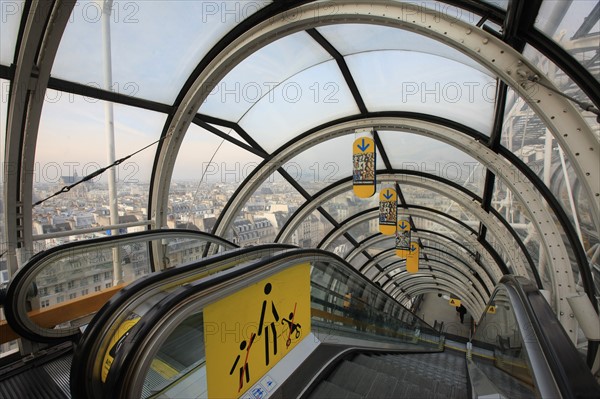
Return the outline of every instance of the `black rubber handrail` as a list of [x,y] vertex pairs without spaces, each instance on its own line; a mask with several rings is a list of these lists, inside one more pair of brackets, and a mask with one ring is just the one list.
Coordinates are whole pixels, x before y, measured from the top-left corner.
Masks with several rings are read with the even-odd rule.
[[434,329],[405,307],[400,304],[379,287],[357,271],[349,264],[338,256],[327,251],[316,249],[298,249],[277,255],[269,259],[265,259],[242,266],[230,269],[222,273],[210,276],[185,286],[180,287],[153,307],[130,331],[119,347],[111,366],[104,388],[103,398],[127,398],[130,393],[128,389],[135,370],[145,369],[143,365],[137,363],[144,360],[140,356],[147,344],[146,337],[151,336],[158,325],[172,312],[173,308],[187,300],[192,296],[207,291],[216,292],[220,286],[232,281],[241,288],[245,285],[244,280],[257,273],[270,271],[292,266],[300,262],[310,261],[314,262],[318,261],[338,264],[346,268],[348,275],[352,274],[358,279],[371,286],[393,300],[406,311],[419,320],[434,333]]
[[[554,380],[563,398],[600,398],[600,389],[589,369],[544,297],[534,284],[525,278],[517,276],[503,276],[500,282],[518,296],[520,305],[530,322],[536,338],[539,342],[541,349]],[[523,331],[520,333],[532,335],[530,331]],[[513,304],[515,311],[517,311],[517,304]]]
[[55,330],[49,330],[47,336],[41,327],[34,329],[30,327],[28,314],[25,308],[25,301],[33,279],[40,271],[39,269],[46,267],[49,260],[62,254],[88,247],[94,248],[108,244],[116,244],[139,240],[143,238],[149,241],[162,238],[174,237],[193,238],[222,245],[227,248],[236,248],[236,245],[220,237],[207,233],[197,231],[181,229],[156,229],[114,236],[110,236],[67,243],[37,253],[22,267],[15,274],[7,287],[4,304],[5,317],[12,330],[20,336],[32,341],[50,343],[56,343],[68,340],[75,340],[79,338],[80,332],[66,332],[62,334]]
[[[71,367],[71,394],[73,398],[90,398],[94,394],[95,386],[98,381],[92,381],[93,365],[100,345],[107,332],[111,329],[117,315],[121,313],[123,309],[135,299],[152,289],[171,282],[180,276],[195,271],[201,273],[211,266],[216,264],[230,262],[235,259],[251,258],[252,253],[274,254],[278,251],[285,251],[298,247],[288,244],[267,244],[237,249],[205,258],[198,261],[182,265],[156,273],[148,275],[132,283],[115,294],[96,314],[89,324],[75,349]],[[86,383],[73,383],[73,382],[89,381]]]

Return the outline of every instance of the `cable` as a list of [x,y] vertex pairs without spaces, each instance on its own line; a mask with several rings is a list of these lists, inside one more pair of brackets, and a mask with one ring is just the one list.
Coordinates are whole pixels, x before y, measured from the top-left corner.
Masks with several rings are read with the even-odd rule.
[[597,116],[597,120],[600,124],[600,112],[592,103],[584,102],[578,100],[564,93],[559,91],[553,87],[547,84],[540,81],[536,74],[532,76],[528,76],[527,79],[531,82],[539,84],[545,88],[573,102],[579,106],[582,110],[590,112]]
[[123,162],[135,155],[160,142],[161,142],[171,135],[169,134],[124,157],[119,159],[115,161],[111,164],[92,173],[82,178],[81,180],[70,185],[65,186],[55,193],[33,204],[33,207],[37,206],[52,198],[61,194],[69,192],[72,189],[82,183],[90,180],[102,174],[107,170],[115,166],[119,165]]

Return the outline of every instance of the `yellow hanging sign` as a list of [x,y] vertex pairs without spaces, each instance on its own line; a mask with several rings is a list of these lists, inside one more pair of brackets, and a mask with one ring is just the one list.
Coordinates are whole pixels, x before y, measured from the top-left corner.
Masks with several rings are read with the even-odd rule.
[[418,272],[419,264],[419,246],[417,242],[411,242],[409,251],[406,262],[407,272],[414,273]]
[[449,301],[449,305],[451,306],[458,307],[461,305],[461,300],[453,298],[452,297]]
[[356,196],[360,198],[368,198],[374,195],[376,190],[376,161],[375,144],[373,139],[369,137],[360,137],[353,142],[353,190]]
[[387,235],[393,235],[396,233],[397,223],[397,195],[395,189],[388,188],[381,191],[379,196],[380,201],[379,206],[380,211],[379,218],[379,229],[382,234]]
[[280,360],[311,332],[310,283],[310,264],[304,263],[278,273],[205,307],[204,312],[204,330],[206,354],[206,364],[208,396],[212,398],[238,398],[258,381]]
[[406,258],[410,255],[411,233],[411,227],[409,222],[407,218],[400,218],[397,223],[396,240],[396,245],[395,243],[396,251],[396,255],[402,258]]

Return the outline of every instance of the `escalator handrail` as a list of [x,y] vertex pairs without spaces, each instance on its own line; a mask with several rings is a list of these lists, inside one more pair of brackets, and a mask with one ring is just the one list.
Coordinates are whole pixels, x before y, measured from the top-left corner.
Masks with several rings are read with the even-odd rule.
[[[275,256],[269,259],[263,259],[255,262],[230,269],[221,273],[209,276],[185,286],[180,287],[158,303],[130,330],[128,335],[123,341],[113,360],[105,385],[105,398],[127,398],[131,393],[127,388],[130,381],[139,381],[139,376],[131,373],[145,369],[146,363],[138,364],[139,360],[149,359],[158,349],[149,344],[162,324],[174,313],[173,308],[188,301],[192,296],[199,295],[190,303],[194,304],[199,301],[211,303],[227,296],[232,292],[239,290],[254,282],[303,262],[312,261],[320,261],[338,264],[373,288],[386,294],[384,290],[368,279],[340,257],[328,251],[317,249],[296,249]],[[393,300],[400,306],[419,320],[435,334],[434,329],[397,301]]]
[[[563,398],[597,398],[600,393],[600,388],[571,340],[558,320],[555,314],[537,287],[527,279],[519,276],[506,275],[501,278],[500,282],[512,293],[516,294],[519,300],[513,305],[517,319],[527,317],[533,331],[521,331],[523,338],[528,337],[533,332],[541,350],[545,362],[553,379]],[[517,320],[520,328],[524,325],[521,320]],[[534,374],[540,370],[533,370]]]
[[[107,331],[111,328],[115,318],[130,304],[142,295],[156,287],[170,282],[177,277],[193,271],[202,271],[215,264],[228,262],[235,258],[241,258],[250,253],[261,251],[283,251],[298,248],[289,244],[265,244],[252,247],[238,248],[182,265],[145,276],[125,287],[116,294],[96,313],[78,342],[74,352],[71,371],[71,380],[78,381],[88,381],[89,367],[87,363],[91,361]],[[72,397],[79,398],[89,397],[85,384],[71,385]]]
[[[76,339],[80,335],[79,332],[61,334],[54,329],[51,335],[46,336],[35,331],[27,313],[26,305],[28,290],[34,279],[50,260],[63,254],[82,249],[89,248],[96,250],[105,246],[110,247],[121,242],[133,242],[173,237],[194,238],[201,239],[207,242],[221,245],[227,248],[235,248],[239,246],[222,238],[209,233],[183,229],[155,229],[114,236],[110,236],[66,243],[37,253],[19,269],[11,279],[7,288],[4,304],[5,317],[12,330],[20,336],[29,340],[38,342],[53,343]],[[36,324],[35,329],[40,329]]]

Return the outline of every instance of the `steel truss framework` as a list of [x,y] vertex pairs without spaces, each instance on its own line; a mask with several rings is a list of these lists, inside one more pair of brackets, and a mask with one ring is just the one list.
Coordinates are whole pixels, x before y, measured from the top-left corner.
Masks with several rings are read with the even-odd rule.
[[[489,205],[495,179],[500,179],[523,204],[538,233],[551,270],[555,310],[568,333],[574,338],[576,326],[564,297],[576,290],[566,246],[570,246],[576,256],[584,287],[592,302],[596,303],[589,268],[582,246],[559,204],[548,190],[522,162],[499,145],[503,110],[497,106],[494,129],[490,139],[465,127],[432,115],[409,115],[405,113],[373,114],[368,111],[341,55],[318,34],[317,27],[337,23],[359,23],[389,26],[418,33],[437,40],[466,54],[494,73],[500,80],[496,103],[503,104],[508,86],[521,95],[546,125],[572,162],[580,188],[590,200],[594,225],[600,227],[600,169],[600,143],[573,105],[547,88],[553,85],[520,54],[525,42],[530,43],[562,68],[581,88],[596,106],[600,105],[600,84],[582,66],[555,43],[531,27],[540,2],[510,1],[508,14],[484,3],[466,2],[463,6],[505,27],[502,38],[453,18],[421,8],[406,7],[399,3],[371,4],[355,1],[335,1],[336,12],[325,15],[319,13],[327,2],[314,3],[307,1],[274,2],[240,24],[220,41],[197,66],[173,104],[166,105],[127,97],[49,77],[58,48],[75,1],[27,1],[18,38],[14,65],[0,68],[1,77],[11,80],[7,127],[4,190],[6,236],[10,272],[14,272],[19,262],[27,258],[32,250],[32,193],[35,150],[45,90],[53,88],[149,109],[168,114],[154,165],[150,202],[151,218],[154,225],[161,226],[166,222],[169,187],[178,151],[190,123],[196,123],[225,138],[218,130],[207,125],[211,118],[196,114],[200,105],[216,84],[239,63],[255,51],[280,38],[301,31],[306,31],[335,58],[362,114],[315,128],[269,154],[237,125],[229,123],[249,144],[227,140],[265,159],[237,191],[220,216],[214,232],[223,235],[241,208],[256,188],[278,169],[309,202],[295,214],[278,236],[277,241],[286,241],[304,217],[318,209],[335,227],[330,239],[342,233],[355,247],[347,257],[351,260],[361,253],[368,259],[363,267],[377,263],[365,250],[380,241],[374,238],[357,243],[320,205],[338,193],[336,185],[311,196],[279,168],[285,161],[321,142],[350,133],[361,127],[416,133],[439,140],[460,149],[485,165],[490,173],[482,198],[476,198],[475,213],[482,223],[477,237],[453,226],[455,231],[483,256],[491,269],[479,274],[489,290],[487,276],[495,281],[506,269],[485,238],[488,232],[498,238],[515,272],[526,275],[531,259],[516,236],[498,224]],[[455,279],[446,281],[443,268],[430,276],[411,280],[411,289],[394,278],[385,283],[396,288],[391,292],[403,301],[408,296],[441,289],[457,289]],[[445,223],[440,215],[410,206],[410,214]],[[376,140],[387,169],[387,181],[397,181],[382,144]],[[475,198],[457,190],[453,200],[465,204]],[[471,306],[481,305],[481,299],[465,293]],[[457,264],[473,266],[472,260],[463,258]],[[439,190],[441,195],[447,195],[449,184],[436,181],[447,186]],[[434,190],[436,184],[412,181]],[[284,16],[291,9],[294,14],[293,20]],[[552,221],[558,219],[563,231]],[[543,205],[548,202],[552,212]],[[561,240],[564,233],[568,242]]]

